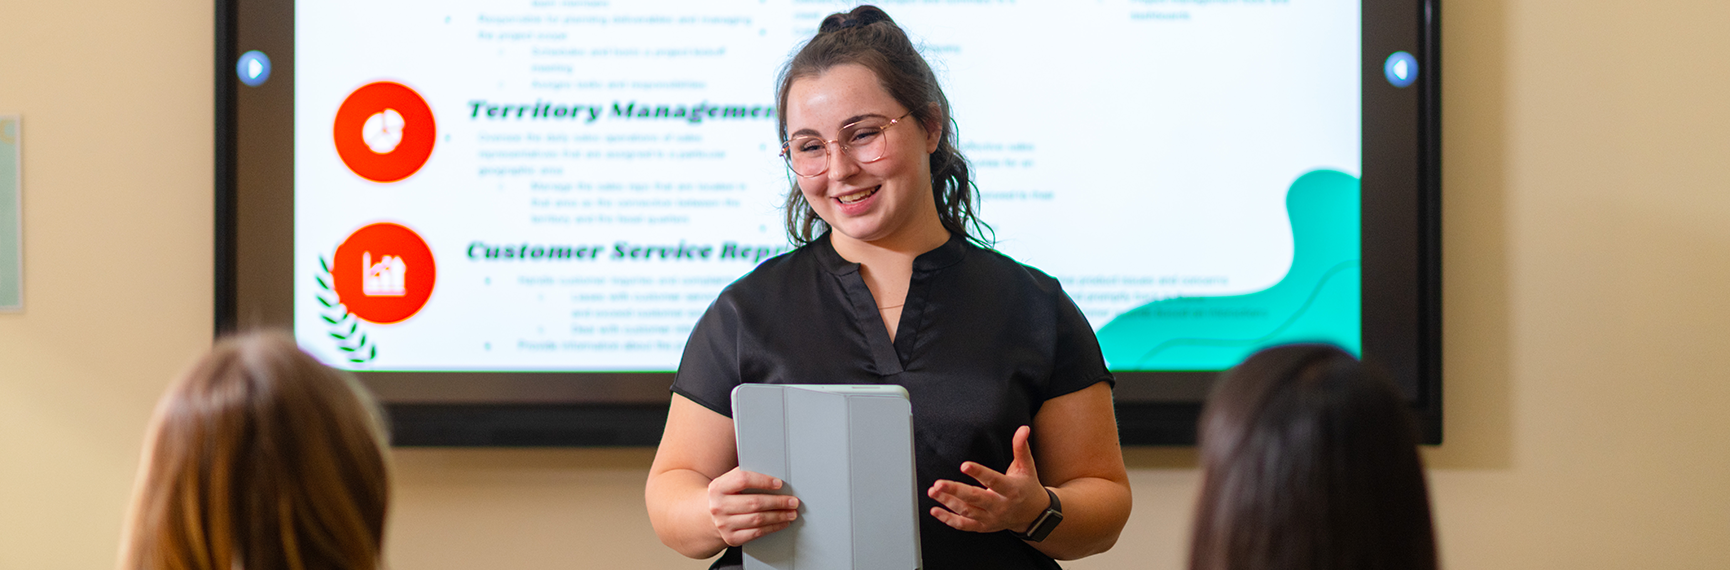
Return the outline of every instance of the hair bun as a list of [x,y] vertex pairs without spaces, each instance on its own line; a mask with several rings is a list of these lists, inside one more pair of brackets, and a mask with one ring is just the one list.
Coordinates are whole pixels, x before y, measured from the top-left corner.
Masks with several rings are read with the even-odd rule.
[[879,22],[888,21],[892,22],[891,18],[882,10],[872,5],[862,5],[849,12],[832,14],[824,19],[819,27],[819,33],[829,33],[844,29],[868,25]]

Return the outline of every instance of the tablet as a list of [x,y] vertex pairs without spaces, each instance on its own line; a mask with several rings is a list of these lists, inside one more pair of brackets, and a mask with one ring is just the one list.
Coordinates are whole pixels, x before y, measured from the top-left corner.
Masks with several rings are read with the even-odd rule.
[[921,568],[910,402],[905,388],[892,385],[798,385],[742,384],[732,391],[733,416],[740,468],[782,479],[784,485],[773,493],[795,495],[801,500],[797,518],[789,527],[747,543],[743,549],[746,570],[810,570],[834,568],[904,570]]

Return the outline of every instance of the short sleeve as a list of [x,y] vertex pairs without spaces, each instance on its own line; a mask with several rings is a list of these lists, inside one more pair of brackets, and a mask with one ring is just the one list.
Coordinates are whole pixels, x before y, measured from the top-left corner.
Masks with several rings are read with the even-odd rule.
[[1052,374],[1043,399],[1047,400],[1082,390],[1103,381],[1114,388],[1115,379],[1106,366],[1095,333],[1083,314],[1070,297],[1059,287],[1056,292],[1055,307],[1055,330]]
[[707,310],[696,324],[685,346],[671,391],[727,417],[731,417],[730,392],[741,383],[742,376],[739,358],[739,323],[737,307],[725,291]]

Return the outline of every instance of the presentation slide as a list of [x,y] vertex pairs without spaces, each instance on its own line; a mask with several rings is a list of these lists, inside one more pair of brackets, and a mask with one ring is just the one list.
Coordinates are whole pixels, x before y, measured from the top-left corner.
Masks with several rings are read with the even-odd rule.
[[[824,17],[854,3],[775,0],[698,1],[518,0],[370,1],[303,0],[295,3],[295,334],[306,349],[336,367],[382,371],[672,371],[695,322],[722,289],[768,258],[790,251],[780,207],[792,184],[776,136],[776,73]],[[1113,370],[1219,370],[1266,344],[1326,340],[1360,353],[1361,22],[1358,0],[911,0],[878,2],[911,36],[934,67],[954,107],[954,120],[1000,252],[1058,278],[1092,324]]]

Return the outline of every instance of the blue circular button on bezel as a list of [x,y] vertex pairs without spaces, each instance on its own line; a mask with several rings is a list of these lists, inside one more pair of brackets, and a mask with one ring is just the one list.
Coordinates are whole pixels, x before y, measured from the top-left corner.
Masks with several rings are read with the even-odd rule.
[[[1397,51],[1390,55],[1384,65],[1384,74],[1389,83],[1398,88],[1405,88],[1416,82],[1419,70],[1416,58],[1407,52],[1403,51]],[[1396,71],[1402,62],[1406,67],[1407,72],[1403,78]]]
[[[268,80],[271,72],[270,59],[262,52],[255,50],[242,54],[236,63],[236,74],[241,82],[249,86],[256,87]],[[258,62],[261,71],[253,78],[248,72],[249,63]]]

